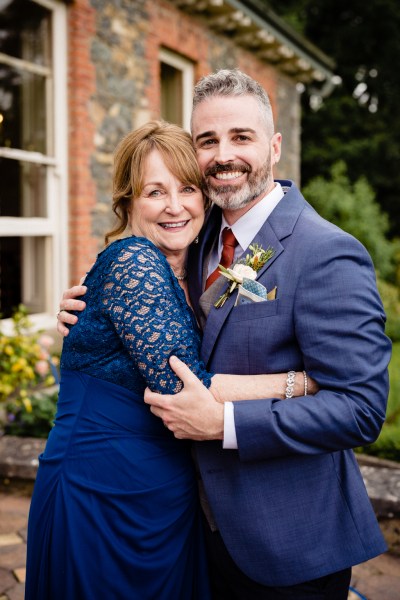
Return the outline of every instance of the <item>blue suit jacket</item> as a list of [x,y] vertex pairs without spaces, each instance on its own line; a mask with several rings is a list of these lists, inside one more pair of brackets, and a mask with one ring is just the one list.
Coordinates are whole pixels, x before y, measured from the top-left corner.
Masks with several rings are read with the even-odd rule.
[[[273,399],[236,402],[234,408],[238,450],[223,450],[221,442],[202,442],[197,444],[197,456],[207,495],[223,539],[234,561],[251,578],[266,585],[290,585],[325,575],[364,561],[385,551],[386,547],[369,500],[352,448],[374,442],[384,422],[388,388],[387,366],[390,359],[391,343],[384,333],[385,316],[376,287],[375,272],[369,255],[358,241],[319,216],[290,181],[283,181],[285,196],[256,235],[254,242],[275,249],[274,257],[260,270],[257,279],[269,290],[277,285],[277,300],[234,307],[236,291],[221,309],[212,308],[204,330],[202,356],[210,371],[220,373],[253,374],[305,370],[316,379],[321,389],[317,395],[284,400]],[[199,244],[191,250],[190,294],[197,312],[202,291],[202,265],[220,227],[221,212],[213,207]]]

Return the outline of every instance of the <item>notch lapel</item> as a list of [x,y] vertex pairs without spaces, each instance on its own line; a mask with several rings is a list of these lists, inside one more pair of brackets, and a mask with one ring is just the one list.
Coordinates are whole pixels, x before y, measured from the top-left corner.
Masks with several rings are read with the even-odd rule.
[[221,225],[221,212],[218,207],[213,206],[206,217],[206,222],[200,235],[198,244],[192,244],[189,249],[188,260],[189,269],[188,270],[188,289],[194,311],[198,319],[201,311],[199,301],[204,289],[208,263],[210,258],[210,255]]
[[[260,270],[257,275],[258,279],[278,258],[284,251],[284,245],[280,242],[291,235],[301,212],[307,204],[303,197],[294,184],[286,181],[282,183],[285,190],[285,195],[271,214],[254,238],[251,245],[260,244],[265,251],[269,246],[274,250],[274,254]],[[235,303],[237,292],[236,290],[220,309],[211,306],[204,329],[202,347],[202,360],[207,365],[220,332]],[[214,303],[227,288],[227,282],[224,286],[215,288]],[[207,294],[212,291],[219,281],[218,280],[207,290]],[[248,254],[252,254],[248,247],[242,255],[243,259]],[[210,304],[210,295],[205,300]]]
[[[217,309],[212,305],[207,318],[206,324],[203,335],[202,352],[202,360],[207,364],[222,327],[234,306],[237,293],[236,289],[222,307]],[[284,250],[282,245],[276,235],[269,222],[267,220],[253,240],[252,244],[257,243],[267,249],[269,246],[274,249],[274,254],[271,258],[258,273],[259,277],[278,257]],[[222,286],[218,279],[207,291],[203,296],[207,295],[206,301],[210,303],[210,297],[209,293],[213,292],[212,304],[216,301],[219,297],[228,287],[228,282],[223,280]],[[243,258],[248,253],[252,254],[248,247],[243,254]]]

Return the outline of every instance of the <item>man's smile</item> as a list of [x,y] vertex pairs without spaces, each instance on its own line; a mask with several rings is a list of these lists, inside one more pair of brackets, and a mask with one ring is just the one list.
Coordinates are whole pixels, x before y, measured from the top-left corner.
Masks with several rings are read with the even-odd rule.
[[235,179],[242,176],[243,175],[243,171],[226,171],[222,172],[219,172],[214,175],[215,178],[219,180],[228,180]]

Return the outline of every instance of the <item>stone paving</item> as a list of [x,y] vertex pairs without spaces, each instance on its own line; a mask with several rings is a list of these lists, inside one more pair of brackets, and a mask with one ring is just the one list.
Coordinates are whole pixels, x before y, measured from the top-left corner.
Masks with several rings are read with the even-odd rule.
[[[0,600],[24,600],[26,537],[27,521],[34,476],[38,460],[32,458],[32,450],[36,458],[38,452],[37,441],[33,441],[33,446],[29,447],[29,441],[25,440],[22,447],[10,449],[8,440],[6,450],[0,437]],[[361,596],[369,600],[400,600],[400,469],[398,464],[361,457],[359,460],[369,495],[379,518],[380,525],[389,547],[389,552],[353,568],[353,575],[351,584],[359,593],[349,593],[349,600],[360,600]],[[11,456],[18,457],[18,461],[11,460]]]
[[[12,489],[3,483],[0,487],[0,600],[23,600],[24,596],[26,533],[27,519],[30,501],[30,493],[31,487],[28,483],[25,487],[12,485]],[[382,521],[382,529],[385,535],[390,535],[391,545],[395,553],[387,553],[367,562],[357,566],[353,570],[352,585],[368,600],[400,600],[400,520],[392,519],[389,524]],[[355,594],[349,594],[349,600],[359,600],[359,596]],[[394,543],[396,537],[397,548]]]
[[30,502],[30,495],[32,484],[26,484],[22,487],[18,485],[8,489],[7,480],[0,485],[0,600],[24,600],[26,540],[26,531],[28,514]]

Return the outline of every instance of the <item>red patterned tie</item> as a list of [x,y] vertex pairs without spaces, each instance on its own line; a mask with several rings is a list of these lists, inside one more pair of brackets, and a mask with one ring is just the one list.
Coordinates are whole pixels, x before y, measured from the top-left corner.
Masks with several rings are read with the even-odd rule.
[[[221,257],[219,263],[226,268],[230,267],[234,259],[234,255],[235,249],[238,243],[231,229],[224,228],[222,235],[222,239],[223,247]],[[207,279],[205,290],[220,276],[219,270],[219,266],[211,273]]]

